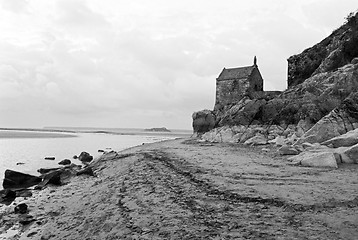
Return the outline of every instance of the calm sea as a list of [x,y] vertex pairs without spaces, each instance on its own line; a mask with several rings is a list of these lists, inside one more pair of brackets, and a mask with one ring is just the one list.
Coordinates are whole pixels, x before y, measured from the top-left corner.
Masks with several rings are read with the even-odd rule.
[[[36,172],[40,168],[55,167],[59,167],[58,162],[66,158],[77,164],[81,163],[73,158],[74,154],[78,156],[82,151],[86,151],[95,157],[102,155],[98,150],[103,150],[108,151],[112,150],[119,151],[134,146],[171,139],[186,136],[182,133],[176,134],[175,132],[168,134],[155,133],[127,135],[123,135],[103,133],[84,133],[86,132],[70,133],[77,137],[66,137],[56,138],[43,136],[39,137],[36,132],[32,132],[30,136],[22,137],[11,137],[11,135],[18,135],[18,131],[13,131],[13,134],[8,134],[0,138],[0,178],[1,184],[0,189],[2,189],[2,182],[5,170],[9,169],[35,175],[40,175]],[[45,160],[45,157],[55,157],[55,160]]]

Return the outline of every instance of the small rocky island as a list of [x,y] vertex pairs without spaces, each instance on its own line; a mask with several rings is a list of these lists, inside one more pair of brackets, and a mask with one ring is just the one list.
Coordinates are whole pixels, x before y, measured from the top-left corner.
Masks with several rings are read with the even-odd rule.
[[171,131],[164,127],[160,127],[162,128],[154,128],[144,129],[144,131],[149,132],[171,132]]

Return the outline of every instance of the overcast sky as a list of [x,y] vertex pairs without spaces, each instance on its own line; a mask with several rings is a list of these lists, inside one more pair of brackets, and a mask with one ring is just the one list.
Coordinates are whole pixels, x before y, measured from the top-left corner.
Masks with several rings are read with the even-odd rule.
[[282,90],[286,88],[287,58],[320,41],[343,23],[347,15],[358,8],[357,0],[210,0],[59,0],[0,0],[0,127],[84,126],[101,127],[161,127],[191,129],[191,113],[203,109],[213,109],[215,98],[215,80],[223,68],[253,65],[253,55],[257,56],[259,68],[264,79],[264,90]]

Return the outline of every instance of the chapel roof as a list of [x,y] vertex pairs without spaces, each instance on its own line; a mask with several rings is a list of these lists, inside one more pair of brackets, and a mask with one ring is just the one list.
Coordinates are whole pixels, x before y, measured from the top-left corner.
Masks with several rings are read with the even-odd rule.
[[258,66],[254,65],[251,65],[253,66],[249,66],[234,68],[224,68],[217,79],[218,80],[241,79],[248,79],[254,69]]

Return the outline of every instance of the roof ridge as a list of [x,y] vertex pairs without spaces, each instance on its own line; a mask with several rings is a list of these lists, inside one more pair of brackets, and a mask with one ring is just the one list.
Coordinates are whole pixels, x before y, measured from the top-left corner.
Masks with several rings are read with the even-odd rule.
[[251,65],[249,66],[236,67],[230,68],[225,68],[223,69],[230,70],[236,69],[249,68],[254,68],[255,66],[256,65]]
[[252,66],[247,66],[232,68],[224,68],[217,79],[220,80],[237,79],[241,79],[248,78],[256,67],[255,65],[250,65]]

